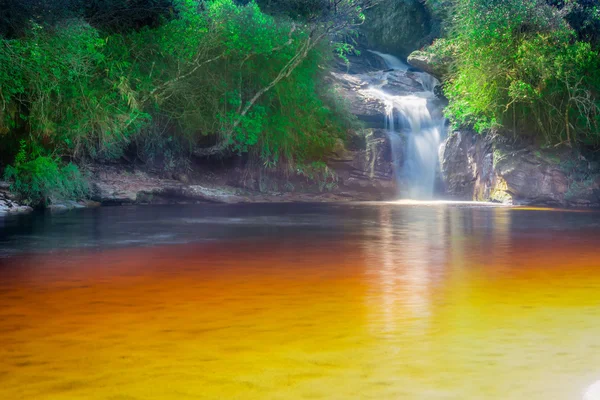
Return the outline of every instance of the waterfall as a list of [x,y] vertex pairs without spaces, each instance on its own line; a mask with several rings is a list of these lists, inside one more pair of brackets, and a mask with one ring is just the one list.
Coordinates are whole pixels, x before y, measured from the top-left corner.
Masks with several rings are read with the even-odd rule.
[[383,59],[386,65],[389,69],[400,70],[404,70],[404,71],[408,70],[409,66],[397,58],[397,57],[387,54],[371,50],[368,50],[369,52],[374,54],[378,56]]
[[371,91],[386,105],[385,128],[391,145],[395,178],[398,182],[399,194],[401,198],[424,200],[433,198],[436,175],[438,167],[438,150],[440,146],[444,129],[445,121],[440,111],[432,117],[432,112],[435,108],[434,101],[436,97],[433,90],[439,83],[435,78],[428,74],[420,72],[410,72],[422,86],[423,91],[415,91],[409,94],[399,95],[386,91],[385,87],[395,75],[408,75],[408,66],[394,56],[373,52],[383,59],[390,70],[383,73],[380,85],[371,85]]

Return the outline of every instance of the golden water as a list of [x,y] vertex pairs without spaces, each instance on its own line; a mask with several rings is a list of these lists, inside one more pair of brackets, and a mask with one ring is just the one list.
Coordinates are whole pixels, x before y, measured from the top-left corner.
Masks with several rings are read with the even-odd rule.
[[536,211],[510,210],[431,210],[422,218],[398,217],[393,207],[381,207],[359,227],[328,237],[283,237],[241,238],[210,243],[100,250],[73,250],[14,256],[0,262],[0,399],[109,399],[114,400],[179,399],[499,399],[556,400],[579,399],[585,387],[600,378],[600,230],[589,229],[549,233],[543,228],[517,233],[512,225]]

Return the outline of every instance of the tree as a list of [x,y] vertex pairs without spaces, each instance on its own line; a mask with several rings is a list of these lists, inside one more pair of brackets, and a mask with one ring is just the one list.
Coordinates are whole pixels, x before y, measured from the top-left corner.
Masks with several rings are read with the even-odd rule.
[[[309,55],[315,48],[327,40],[335,40],[364,22],[364,11],[376,4],[376,0],[314,0],[307,3],[295,1],[287,6],[289,10],[302,16],[302,21],[292,20],[284,21],[277,29],[280,34],[275,37],[279,40],[265,40],[261,43],[257,43],[241,60],[238,67],[240,71],[250,59],[260,56],[273,57],[284,53],[287,59],[272,78],[250,92],[244,92],[241,88],[245,87],[244,74],[239,74],[237,99],[235,112],[230,114],[228,123],[224,126],[219,143],[209,148],[199,148],[194,151],[195,156],[203,156],[219,154],[229,149],[232,143],[232,137],[259,100],[283,80],[287,79]],[[212,63],[226,56],[227,51],[215,55],[204,46],[199,46],[190,64],[175,77],[149,93],[154,96],[168,96],[168,88],[194,74],[198,69],[207,64]],[[234,9],[233,3],[227,0],[206,5],[205,11],[210,15],[201,19],[210,21],[215,16],[210,16],[211,10],[217,9],[216,5],[227,8],[227,3],[231,3],[229,8]],[[181,14],[187,14],[203,5],[190,0],[182,4]]]
[[532,136],[546,144],[569,143],[600,145],[600,55],[584,32],[573,28],[571,11],[583,7],[585,0],[557,2],[549,0],[454,0],[441,2],[437,4],[444,3],[449,21],[449,37],[444,44],[451,50],[454,60],[453,70],[445,85],[445,92],[451,102],[446,112],[455,125],[469,125],[480,131],[499,126],[512,130],[515,134]]
[[169,4],[167,0],[136,0],[115,11],[116,20],[126,19],[128,29],[116,29],[97,13],[86,14],[85,10],[63,19],[30,21],[20,37],[0,38],[0,131],[8,134],[0,145],[6,153],[15,154],[20,139],[27,138],[52,154],[78,160],[89,159],[100,160],[121,158],[147,160],[159,153],[185,159],[199,143],[213,147],[195,151],[199,156],[234,151],[251,154],[251,160],[259,160],[265,165],[274,166],[283,161],[289,166],[321,160],[338,137],[342,136],[351,120],[322,84],[335,40],[362,22],[362,12],[371,2],[348,0],[318,2],[321,12],[304,14],[303,18],[292,18],[286,9],[276,16],[263,12],[255,1],[242,5],[233,0],[172,0],[167,11],[161,6],[157,24],[150,18],[134,19],[128,9],[136,5]]

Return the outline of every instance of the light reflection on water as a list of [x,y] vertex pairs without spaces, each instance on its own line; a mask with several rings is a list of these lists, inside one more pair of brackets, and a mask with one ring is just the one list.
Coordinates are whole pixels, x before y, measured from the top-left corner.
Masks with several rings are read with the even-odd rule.
[[0,399],[294,399],[315,398],[338,399],[577,399],[600,375],[600,261],[596,252],[600,237],[599,214],[516,210],[510,208],[381,204],[361,205],[283,205],[216,207],[103,209],[56,216],[5,221],[0,243],[13,249],[0,262]]

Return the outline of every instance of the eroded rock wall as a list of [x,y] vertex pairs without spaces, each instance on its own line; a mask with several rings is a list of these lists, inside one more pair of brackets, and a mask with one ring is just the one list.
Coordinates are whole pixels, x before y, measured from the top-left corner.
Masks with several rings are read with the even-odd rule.
[[577,150],[567,147],[543,149],[532,145],[519,144],[502,135],[484,136],[466,130],[452,132],[440,150],[440,163],[443,177],[448,195],[460,199],[534,205],[570,207],[600,207],[600,169],[597,163],[590,160]]

